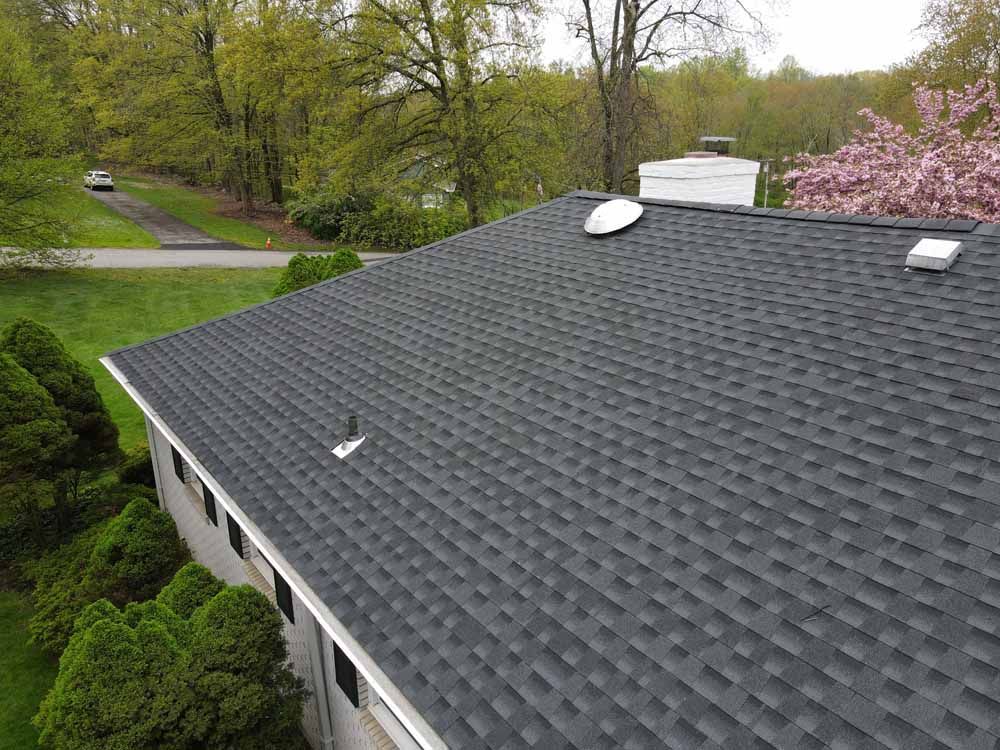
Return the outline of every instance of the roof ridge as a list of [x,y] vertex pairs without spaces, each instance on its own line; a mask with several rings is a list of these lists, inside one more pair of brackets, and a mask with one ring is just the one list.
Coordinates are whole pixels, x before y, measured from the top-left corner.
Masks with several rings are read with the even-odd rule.
[[[139,342],[114,349],[102,355],[99,359],[109,357],[181,334],[191,330],[227,319],[251,310],[281,301],[346,278],[404,258],[429,251],[444,243],[518,217],[567,200],[571,195],[564,195],[503,217],[495,221],[478,225],[412,250],[400,252],[394,256],[380,260],[310,286],[273,298],[203,321]],[[289,259],[295,256],[290,254]]]
[[804,209],[772,208],[722,203],[697,202],[641,196],[633,196],[583,190],[576,190],[566,196],[602,200],[624,198],[646,204],[725,213],[731,213],[840,224],[847,224],[968,233],[990,236],[1000,236],[1000,225],[969,219],[953,219],[883,216],[816,211]]

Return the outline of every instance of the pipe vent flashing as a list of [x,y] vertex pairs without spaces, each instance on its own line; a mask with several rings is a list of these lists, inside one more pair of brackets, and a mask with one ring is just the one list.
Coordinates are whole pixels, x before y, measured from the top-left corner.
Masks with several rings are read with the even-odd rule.
[[961,242],[949,240],[922,238],[907,255],[906,264],[907,269],[942,272],[947,271],[953,264],[961,253]]

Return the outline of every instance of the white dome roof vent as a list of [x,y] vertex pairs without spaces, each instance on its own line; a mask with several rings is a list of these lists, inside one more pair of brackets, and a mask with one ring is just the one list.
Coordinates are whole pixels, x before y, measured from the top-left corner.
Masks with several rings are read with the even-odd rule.
[[602,235],[617,231],[634,223],[643,213],[642,204],[624,199],[613,199],[598,206],[589,216],[584,227],[586,232],[593,235]]

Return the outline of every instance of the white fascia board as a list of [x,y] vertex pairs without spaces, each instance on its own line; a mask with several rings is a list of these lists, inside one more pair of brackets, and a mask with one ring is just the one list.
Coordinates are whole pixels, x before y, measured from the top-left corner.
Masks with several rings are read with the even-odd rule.
[[344,626],[283,557],[260,530],[238,507],[234,501],[133,386],[108,357],[101,357],[100,361],[133,400],[144,414],[164,435],[192,467],[202,482],[211,489],[218,503],[239,522],[242,529],[272,566],[284,579],[331,638],[346,654],[366,679],[424,750],[449,750],[447,745],[365,651]]

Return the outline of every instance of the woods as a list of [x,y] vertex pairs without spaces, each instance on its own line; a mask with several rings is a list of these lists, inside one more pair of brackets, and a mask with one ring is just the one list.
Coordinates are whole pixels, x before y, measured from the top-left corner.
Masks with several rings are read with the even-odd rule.
[[[0,0],[12,75],[23,81],[20,107],[28,107],[22,130],[41,120],[56,124],[44,132],[44,158],[84,156],[124,167],[173,175],[191,184],[222,186],[248,216],[262,203],[279,204],[305,217],[366,195],[383,204],[448,209],[434,225],[477,224],[576,188],[635,192],[639,162],[681,156],[707,134],[736,136],[735,156],[774,161],[777,173],[794,167],[797,154],[829,154],[848,143],[855,129],[868,127],[859,111],[866,108],[915,128],[919,118],[911,100],[913,82],[954,87],[997,76],[996,34],[988,2],[927,2],[921,32],[928,42],[924,51],[889,70],[817,76],[787,57],[772,71],[755,70],[749,53],[768,40],[768,22],[734,0],[605,3],[578,0],[567,7],[566,22],[581,44],[561,62],[542,62],[539,28],[556,7],[528,0]],[[34,246],[57,243],[56,230],[41,217]],[[23,227],[3,225],[4,205],[0,205],[0,234],[10,243]],[[775,206],[785,199],[779,179],[772,184]],[[0,204],[25,199],[0,192]],[[43,158],[21,147],[24,158]]]

